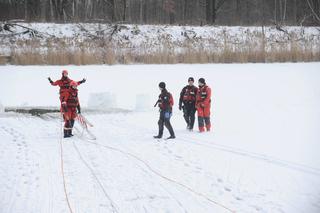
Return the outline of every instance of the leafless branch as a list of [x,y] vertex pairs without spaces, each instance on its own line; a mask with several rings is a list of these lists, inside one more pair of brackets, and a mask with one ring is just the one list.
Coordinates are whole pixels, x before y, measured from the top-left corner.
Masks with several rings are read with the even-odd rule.
[[319,23],[320,23],[320,18],[314,10],[309,0],[307,0],[308,5],[312,12],[314,17],[316,18]]

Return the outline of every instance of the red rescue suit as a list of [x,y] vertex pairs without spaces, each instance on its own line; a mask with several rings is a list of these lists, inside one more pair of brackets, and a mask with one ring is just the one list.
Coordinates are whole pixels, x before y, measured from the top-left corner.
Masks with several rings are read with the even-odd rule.
[[77,112],[76,110],[77,108],[79,112],[80,110],[80,106],[78,96],[78,89],[70,87],[66,96],[65,95],[66,101],[67,102],[63,102],[63,107],[66,107],[67,109],[67,110],[64,114],[67,120],[74,119],[77,117]]
[[62,106],[61,109],[65,123],[64,128],[64,133],[65,137],[72,136],[72,129],[74,125],[75,119],[77,116],[77,109],[79,114],[80,112],[80,105],[78,97],[78,89],[76,88],[70,87],[66,93],[66,94],[64,97],[66,101],[62,102]]
[[54,86],[59,86],[60,88],[60,90],[59,91],[61,104],[66,101],[66,97],[68,94],[68,92],[70,87],[70,83],[72,80],[67,77],[64,77],[64,76],[59,80],[55,81],[50,84]]
[[204,125],[204,123],[207,130],[208,131],[210,131],[211,125],[210,118],[211,98],[211,88],[204,84],[203,86],[199,86],[199,87],[196,98],[196,105],[198,116],[199,131],[202,132],[205,130]]

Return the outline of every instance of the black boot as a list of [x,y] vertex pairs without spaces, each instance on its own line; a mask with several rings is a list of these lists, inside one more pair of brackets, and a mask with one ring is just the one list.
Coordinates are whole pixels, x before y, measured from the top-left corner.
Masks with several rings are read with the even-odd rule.
[[70,137],[69,132],[68,131],[70,130],[64,130],[64,138],[66,138]]
[[159,135],[156,136],[152,136],[156,139],[159,139],[163,137]]
[[72,136],[73,136],[72,131],[72,130],[74,126],[75,121],[73,118],[70,122],[70,127],[71,129],[69,131],[69,135]]
[[71,137],[73,136],[72,131],[73,130],[68,130],[68,134],[70,138]]
[[166,138],[167,140],[170,139],[175,139],[176,138],[175,135],[171,135],[170,137]]

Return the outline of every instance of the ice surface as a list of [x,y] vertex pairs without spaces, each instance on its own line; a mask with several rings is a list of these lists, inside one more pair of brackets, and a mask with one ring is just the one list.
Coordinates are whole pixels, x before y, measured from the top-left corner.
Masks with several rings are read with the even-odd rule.
[[5,109],[5,108],[1,103],[0,101],[0,113],[4,113]]
[[118,107],[117,106],[116,103],[116,95],[110,92],[105,92],[103,93],[96,93],[90,94],[88,102],[88,107],[91,109],[96,109],[105,110]]
[[[78,87],[81,104],[104,109],[115,106],[133,111],[121,113],[82,112],[84,116],[95,126],[90,129],[98,138],[93,142],[80,137],[82,132],[73,131],[76,136],[62,142],[67,194],[74,212],[219,212],[231,212],[222,206],[237,212],[288,212],[293,213],[308,212],[313,213],[320,212],[320,159],[319,154],[320,98],[320,63],[288,63],[284,64],[239,64],[167,65],[100,66],[0,66],[0,96],[3,106],[21,106],[24,102],[30,106],[60,106],[58,88],[50,85],[46,78],[59,79],[62,69],[68,69],[70,77],[76,81],[86,76],[87,82]],[[63,123],[56,113],[40,117],[5,112],[0,118],[0,202],[1,212],[69,212],[65,197],[61,171],[61,151],[60,142]],[[202,133],[186,131],[182,113],[178,108],[179,93],[191,75],[197,80],[203,76],[212,90],[212,114],[213,132]],[[175,100],[171,121],[177,137],[174,141],[155,140],[151,137],[158,132],[158,109],[152,107],[160,92],[158,86],[159,81],[165,81]],[[164,136],[169,136],[165,129]]]
[[151,99],[149,95],[147,94],[139,94],[137,95],[136,96],[136,103],[135,110],[138,111],[146,111],[150,110],[151,104]]

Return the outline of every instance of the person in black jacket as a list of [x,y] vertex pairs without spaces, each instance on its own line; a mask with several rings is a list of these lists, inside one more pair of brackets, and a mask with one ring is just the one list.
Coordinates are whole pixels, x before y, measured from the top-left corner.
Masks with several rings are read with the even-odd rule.
[[166,85],[164,82],[160,82],[159,85],[159,89],[161,90],[161,94],[159,96],[158,100],[155,105],[156,106],[157,104],[160,110],[160,115],[158,123],[159,128],[159,132],[158,135],[154,136],[154,138],[162,138],[164,129],[164,125],[167,128],[171,136],[166,139],[173,139],[176,137],[175,136],[170,120],[172,113],[172,108],[173,104],[174,104],[172,95],[166,89]]
[[196,101],[196,96],[198,89],[195,85],[194,87],[194,78],[192,77],[191,76],[188,80],[188,85],[183,88],[180,94],[179,105],[179,110],[182,110],[183,108],[183,115],[185,120],[187,124],[187,129],[191,131],[193,130],[195,119],[195,115],[196,109],[195,105]]

